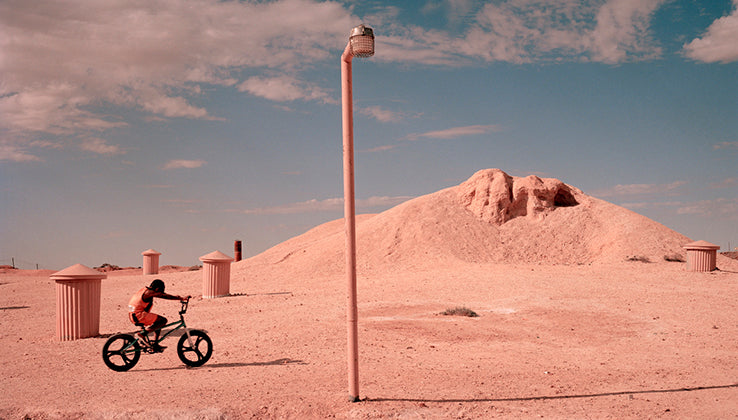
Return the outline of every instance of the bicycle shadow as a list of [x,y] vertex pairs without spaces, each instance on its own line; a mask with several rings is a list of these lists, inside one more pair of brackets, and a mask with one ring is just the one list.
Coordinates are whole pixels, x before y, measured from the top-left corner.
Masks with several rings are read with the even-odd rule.
[[261,362],[232,362],[220,363],[206,364],[200,367],[177,366],[173,367],[133,370],[130,372],[143,372],[158,371],[199,369],[226,368],[252,367],[255,366],[269,366],[292,365],[309,365],[305,361],[288,358],[281,358],[276,360]]
[[426,403],[453,403],[476,402],[514,402],[533,401],[556,400],[605,397],[627,395],[653,394],[668,393],[690,392],[704,390],[738,388],[738,383],[734,384],[706,386],[687,387],[667,389],[618,391],[586,394],[550,395],[498,398],[440,399],[406,398],[366,398],[362,401],[373,402],[403,402]]

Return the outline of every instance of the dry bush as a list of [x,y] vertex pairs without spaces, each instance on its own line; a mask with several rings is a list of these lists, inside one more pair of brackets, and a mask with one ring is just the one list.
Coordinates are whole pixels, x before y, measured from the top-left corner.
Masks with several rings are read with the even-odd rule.
[[671,254],[667,255],[664,255],[664,260],[670,262],[685,262],[684,258],[680,255],[678,254]]
[[644,256],[635,256],[635,255],[627,258],[627,261],[640,262],[646,263],[650,263],[650,259],[648,257]]
[[447,309],[439,314],[444,315],[461,316],[472,317],[478,317],[479,315],[471,309],[464,307],[459,306],[452,309]]

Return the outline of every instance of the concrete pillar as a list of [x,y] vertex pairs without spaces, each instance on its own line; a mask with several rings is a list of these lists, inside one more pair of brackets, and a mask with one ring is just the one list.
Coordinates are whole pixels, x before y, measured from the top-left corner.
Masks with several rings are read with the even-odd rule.
[[162,254],[152,249],[148,249],[142,253],[143,257],[143,274],[145,275],[158,274],[159,270],[159,256]]
[[716,269],[716,260],[717,250],[721,247],[702,240],[682,246],[687,250],[687,271],[708,272]]
[[107,277],[107,275],[80,264],[76,264],[51,275],[50,279],[56,282],[56,339],[60,341],[68,341],[90,337],[99,336],[101,288],[101,280]]
[[199,258],[203,263],[203,298],[215,298],[229,295],[230,277],[230,269],[232,258],[218,251],[215,251]]

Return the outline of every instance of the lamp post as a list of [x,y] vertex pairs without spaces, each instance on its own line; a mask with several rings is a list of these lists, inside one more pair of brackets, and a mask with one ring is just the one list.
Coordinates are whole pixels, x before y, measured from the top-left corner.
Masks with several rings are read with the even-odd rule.
[[356,290],[356,253],[355,208],[354,171],[353,128],[352,79],[351,62],[353,57],[371,57],[374,53],[374,37],[373,30],[363,25],[359,25],[351,30],[349,41],[341,58],[342,103],[344,188],[344,213],[346,237],[346,271],[348,286],[347,322],[348,334],[348,363],[349,397],[350,401],[355,402],[359,401],[358,356],[358,316]]

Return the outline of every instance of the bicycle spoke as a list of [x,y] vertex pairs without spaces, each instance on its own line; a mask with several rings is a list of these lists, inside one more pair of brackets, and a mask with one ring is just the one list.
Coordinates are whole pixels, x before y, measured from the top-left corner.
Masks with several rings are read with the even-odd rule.
[[110,338],[103,348],[103,358],[107,366],[112,369],[118,371],[126,371],[133,367],[137,362],[140,356],[140,351],[135,343],[135,339],[131,336],[127,335],[119,335]]
[[195,344],[191,347],[186,347],[182,348],[183,352],[194,352],[197,356],[197,360],[201,360],[203,358],[203,354],[202,353],[199,349],[198,343],[202,340],[198,338],[198,339]]
[[207,335],[203,331],[195,330],[182,336],[178,344],[178,354],[183,363],[192,367],[197,367],[202,365],[210,359],[212,352],[212,343]]

